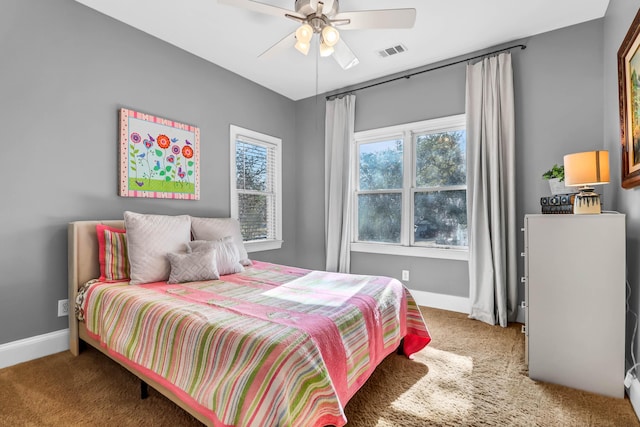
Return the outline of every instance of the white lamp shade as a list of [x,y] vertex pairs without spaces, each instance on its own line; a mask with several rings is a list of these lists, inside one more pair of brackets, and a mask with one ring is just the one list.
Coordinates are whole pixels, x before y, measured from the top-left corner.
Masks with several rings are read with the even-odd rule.
[[326,25],[322,30],[322,37],[323,41],[327,46],[332,47],[339,41],[340,36],[338,30],[330,25]]
[[296,41],[295,47],[296,49],[305,55],[307,55],[310,49],[310,43],[306,42],[298,41],[297,43]]
[[313,29],[310,25],[305,23],[306,24],[303,24],[296,30],[295,35],[298,42],[309,44],[313,35]]
[[320,56],[325,57],[327,57],[334,53],[334,48],[331,46],[330,46],[323,42],[321,42],[319,50],[320,52]]
[[609,155],[608,151],[591,151],[564,155],[565,186],[587,186],[610,183]]

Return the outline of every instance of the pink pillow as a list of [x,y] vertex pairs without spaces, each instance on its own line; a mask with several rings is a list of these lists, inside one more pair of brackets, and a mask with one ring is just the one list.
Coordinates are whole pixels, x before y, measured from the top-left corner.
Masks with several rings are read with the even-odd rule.
[[130,271],[127,249],[125,229],[121,229],[101,224],[96,224],[96,231],[99,247],[100,281],[104,281],[109,282],[114,281],[129,280]]

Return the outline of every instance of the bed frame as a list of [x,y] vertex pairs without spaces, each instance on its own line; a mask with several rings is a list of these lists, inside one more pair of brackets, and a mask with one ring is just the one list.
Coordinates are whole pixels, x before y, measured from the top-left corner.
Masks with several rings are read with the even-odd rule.
[[[98,242],[95,228],[98,223],[114,227],[124,228],[124,220],[96,220],[92,221],[79,221],[68,223],[68,258],[69,302],[70,306],[74,307],[79,288],[88,281],[99,277]],[[177,395],[151,378],[113,359],[141,380],[141,397],[145,395],[147,384],[156,390],[204,424],[211,425],[211,421],[202,414],[191,409],[179,399]],[[75,356],[79,356],[81,341],[97,349],[111,358],[106,349],[96,340],[88,336],[85,328],[80,326],[72,308],[69,313],[70,351]]]

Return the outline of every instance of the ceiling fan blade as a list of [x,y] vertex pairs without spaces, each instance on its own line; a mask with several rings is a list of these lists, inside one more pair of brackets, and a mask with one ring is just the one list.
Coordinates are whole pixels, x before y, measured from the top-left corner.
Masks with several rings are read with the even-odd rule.
[[350,30],[371,29],[411,28],[415,25],[416,10],[412,8],[404,9],[370,10],[338,13],[330,20],[348,20],[351,22],[344,24],[339,24],[339,29]]
[[341,38],[338,42],[334,47],[334,51],[332,55],[336,62],[345,70],[349,69],[357,65],[359,61],[355,55],[348,46]]
[[281,17],[287,15],[295,17],[304,19],[305,17],[301,15],[294,11],[254,1],[248,0],[218,0],[218,3],[237,7],[245,9],[251,11],[269,15]]
[[322,13],[326,15],[330,14],[333,8],[334,2],[334,0],[324,0],[323,3],[323,9]]
[[289,34],[283,38],[278,42],[262,53],[257,58],[267,59],[277,55],[278,54],[283,51],[291,48],[295,46],[296,41],[295,32]]

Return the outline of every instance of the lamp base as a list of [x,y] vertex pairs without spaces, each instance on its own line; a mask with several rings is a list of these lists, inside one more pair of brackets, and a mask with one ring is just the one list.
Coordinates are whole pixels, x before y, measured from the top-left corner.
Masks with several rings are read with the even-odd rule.
[[582,187],[579,193],[575,195],[574,202],[574,214],[601,214],[601,205],[600,196],[596,193],[595,193],[593,188],[589,187]]

